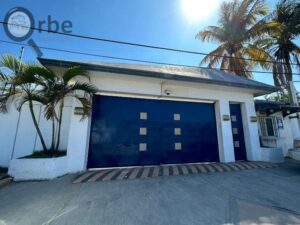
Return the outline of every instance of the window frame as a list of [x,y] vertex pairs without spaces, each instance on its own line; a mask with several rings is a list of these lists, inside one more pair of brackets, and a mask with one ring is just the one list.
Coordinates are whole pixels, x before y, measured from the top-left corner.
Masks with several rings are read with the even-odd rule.
[[[264,116],[262,115],[258,117],[259,119],[260,132],[260,136],[265,137],[280,137],[280,133],[279,128],[277,122],[277,120],[278,116]],[[268,124],[270,124],[266,121],[270,121],[271,119],[272,126],[272,130],[273,134],[270,133],[268,129],[269,129]]]

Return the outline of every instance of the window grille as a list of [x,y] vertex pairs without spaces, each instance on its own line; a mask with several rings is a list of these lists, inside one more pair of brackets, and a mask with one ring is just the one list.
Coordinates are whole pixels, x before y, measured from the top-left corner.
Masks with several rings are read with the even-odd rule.
[[259,123],[261,136],[266,137],[279,137],[280,135],[277,123],[277,117],[275,116],[259,116],[258,119],[259,119]]

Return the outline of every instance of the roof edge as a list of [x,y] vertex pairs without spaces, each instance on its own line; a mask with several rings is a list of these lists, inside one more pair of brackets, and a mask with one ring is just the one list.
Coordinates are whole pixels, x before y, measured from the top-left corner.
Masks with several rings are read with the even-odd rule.
[[201,83],[231,86],[231,87],[246,88],[260,91],[264,92],[262,95],[271,93],[280,90],[276,87],[271,85],[265,84],[264,83],[264,87],[253,85],[242,84],[224,81],[211,80],[200,78],[183,76],[175,74],[167,74],[159,72],[153,71],[148,71],[139,69],[123,68],[115,67],[107,65],[96,65],[91,63],[85,62],[81,62],[52,59],[41,58],[37,58],[43,66],[55,66],[64,67],[64,68],[76,65],[81,66],[87,70],[114,73],[141,76],[153,78],[161,78],[180,81],[195,82],[195,81]]

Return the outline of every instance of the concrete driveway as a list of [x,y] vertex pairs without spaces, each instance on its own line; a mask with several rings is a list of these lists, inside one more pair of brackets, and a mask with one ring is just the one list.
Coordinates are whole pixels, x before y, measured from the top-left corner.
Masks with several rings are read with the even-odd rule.
[[178,176],[143,179],[72,184],[75,175],[70,175],[52,181],[38,182],[27,182],[15,183],[0,189],[0,225],[5,224],[9,225],[16,224],[29,225],[42,224],[87,225],[91,224],[108,225],[175,225],[180,224],[184,225],[203,224],[207,225],[220,224],[300,224],[300,164],[289,160],[285,165],[278,168],[243,170],[244,171]]

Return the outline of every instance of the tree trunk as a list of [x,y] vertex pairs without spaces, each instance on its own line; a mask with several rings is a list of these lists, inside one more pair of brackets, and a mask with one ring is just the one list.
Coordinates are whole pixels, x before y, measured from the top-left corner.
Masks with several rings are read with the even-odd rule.
[[286,73],[287,88],[289,96],[289,101],[291,105],[296,105],[299,103],[295,102],[294,103],[294,98],[292,90],[291,90],[292,88],[290,84],[290,81],[292,81],[292,70],[288,55],[285,58],[285,62],[287,70]]
[[65,99],[62,99],[60,104],[59,111],[59,115],[58,128],[57,141],[55,149],[57,152],[59,147],[60,142],[61,130],[62,118],[63,114],[64,100]]
[[50,119],[52,120],[52,136],[51,147],[51,151],[54,151],[55,149],[55,118]]
[[47,148],[41,132],[38,125],[37,121],[35,117],[33,109],[33,105],[32,101],[29,101],[29,107],[30,111],[33,121],[35,127],[38,135],[40,139],[43,149],[46,153],[47,149]]

